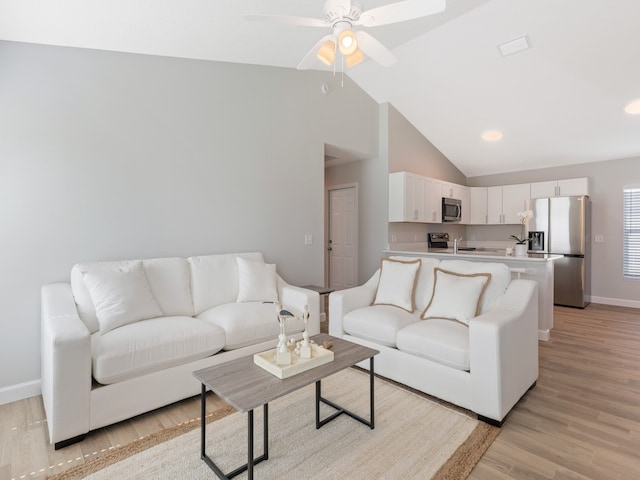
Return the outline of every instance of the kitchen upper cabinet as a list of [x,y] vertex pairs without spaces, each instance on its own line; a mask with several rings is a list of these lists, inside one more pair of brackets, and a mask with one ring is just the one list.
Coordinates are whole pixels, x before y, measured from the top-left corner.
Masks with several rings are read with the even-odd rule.
[[512,185],[489,187],[487,189],[487,224],[519,224],[520,220],[517,213],[525,210],[530,199],[530,184],[520,184],[516,185]]
[[427,223],[442,223],[442,187],[444,183],[436,179],[430,178],[425,178],[425,214]]
[[531,198],[540,198],[562,196],[566,196],[589,195],[588,178],[582,178],[568,179],[562,180],[541,182],[531,183]]
[[462,203],[462,218],[461,223],[468,224],[470,217],[470,200],[468,187],[449,183],[436,179],[422,176],[408,172],[397,172],[389,174],[389,222],[442,223],[442,200],[443,196],[460,199]]
[[389,174],[389,222],[425,222],[425,178],[408,172],[398,172]]
[[[488,211],[487,206],[488,197],[487,196],[487,187],[469,187],[469,208],[465,208],[469,214],[469,219],[468,223],[473,225],[478,224],[486,224]],[[464,214],[465,209],[463,209]]]
[[458,186],[459,190],[457,192],[453,192],[458,196],[453,197],[461,199],[461,224],[470,224],[470,191],[468,187]]

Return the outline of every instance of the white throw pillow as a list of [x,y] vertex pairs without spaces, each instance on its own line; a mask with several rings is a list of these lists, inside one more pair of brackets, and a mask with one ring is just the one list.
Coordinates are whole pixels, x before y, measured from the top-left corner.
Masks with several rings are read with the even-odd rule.
[[238,274],[239,280],[237,302],[251,302],[253,301],[274,302],[278,300],[276,273],[276,266],[272,264],[248,260],[237,256]]
[[162,312],[152,293],[141,261],[128,266],[122,266],[116,269],[83,273],[83,278],[93,302],[100,327],[100,333],[103,334],[118,327],[146,319],[162,316]]
[[373,305],[392,305],[400,308],[412,313],[415,309],[414,299],[414,295],[417,273],[421,264],[421,258],[414,261],[405,261],[393,260],[389,258],[384,258],[381,262],[381,268],[380,277]]
[[490,273],[459,274],[436,267],[434,271],[434,288],[432,297],[421,317],[423,319],[437,318],[455,320],[468,325],[471,318],[478,315],[482,296],[491,277]]

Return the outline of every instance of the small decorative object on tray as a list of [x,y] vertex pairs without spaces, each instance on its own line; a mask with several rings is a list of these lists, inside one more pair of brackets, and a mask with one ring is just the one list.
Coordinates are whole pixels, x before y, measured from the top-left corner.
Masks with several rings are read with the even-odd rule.
[[309,341],[309,335],[307,329],[310,313],[306,304],[303,315],[303,320],[305,325],[305,329],[303,333],[303,340],[301,345],[299,348],[299,355],[301,358],[310,359],[311,357],[311,345]]
[[277,320],[279,324],[279,328],[280,332],[278,338],[278,344],[276,350],[276,361],[277,365],[291,365],[291,353],[288,347],[285,327],[287,318],[295,318],[295,316],[290,312],[284,309],[282,309],[280,303],[276,301],[275,304],[277,315]]
[[279,365],[277,362],[277,349],[272,349],[265,352],[254,354],[254,364],[281,379],[287,378],[319,366],[333,361],[334,357],[334,352],[313,343],[311,343],[311,358],[300,358],[295,352],[291,352],[291,364],[287,365]]

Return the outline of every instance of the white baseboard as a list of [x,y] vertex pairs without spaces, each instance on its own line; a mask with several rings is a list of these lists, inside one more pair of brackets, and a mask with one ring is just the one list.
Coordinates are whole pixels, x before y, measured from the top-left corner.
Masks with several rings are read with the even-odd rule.
[[538,330],[538,339],[542,341],[548,341],[550,338],[550,330],[548,329],[546,330]]
[[592,296],[590,299],[591,302],[594,303],[625,307],[636,308],[640,308],[640,301],[635,300],[621,299],[604,297],[600,297]]
[[24,399],[39,395],[41,394],[41,380],[35,380],[33,381],[1,388],[0,389],[0,405],[5,404]]

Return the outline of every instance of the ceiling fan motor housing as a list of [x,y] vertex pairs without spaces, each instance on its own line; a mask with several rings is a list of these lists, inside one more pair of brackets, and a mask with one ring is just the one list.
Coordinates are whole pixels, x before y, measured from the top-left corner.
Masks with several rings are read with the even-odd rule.
[[[334,32],[337,25],[338,24],[343,22],[348,24],[350,29],[352,23],[358,20],[362,12],[362,7],[360,3],[353,1],[349,2],[350,6],[348,10],[344,8],[345,6],[345,1],[328,0],[325,4],[323,9],[324,15],[323,19],[329,23],[334,27]],[[335,33],[341,33],[339,32],[345,28],[344,27]]]

